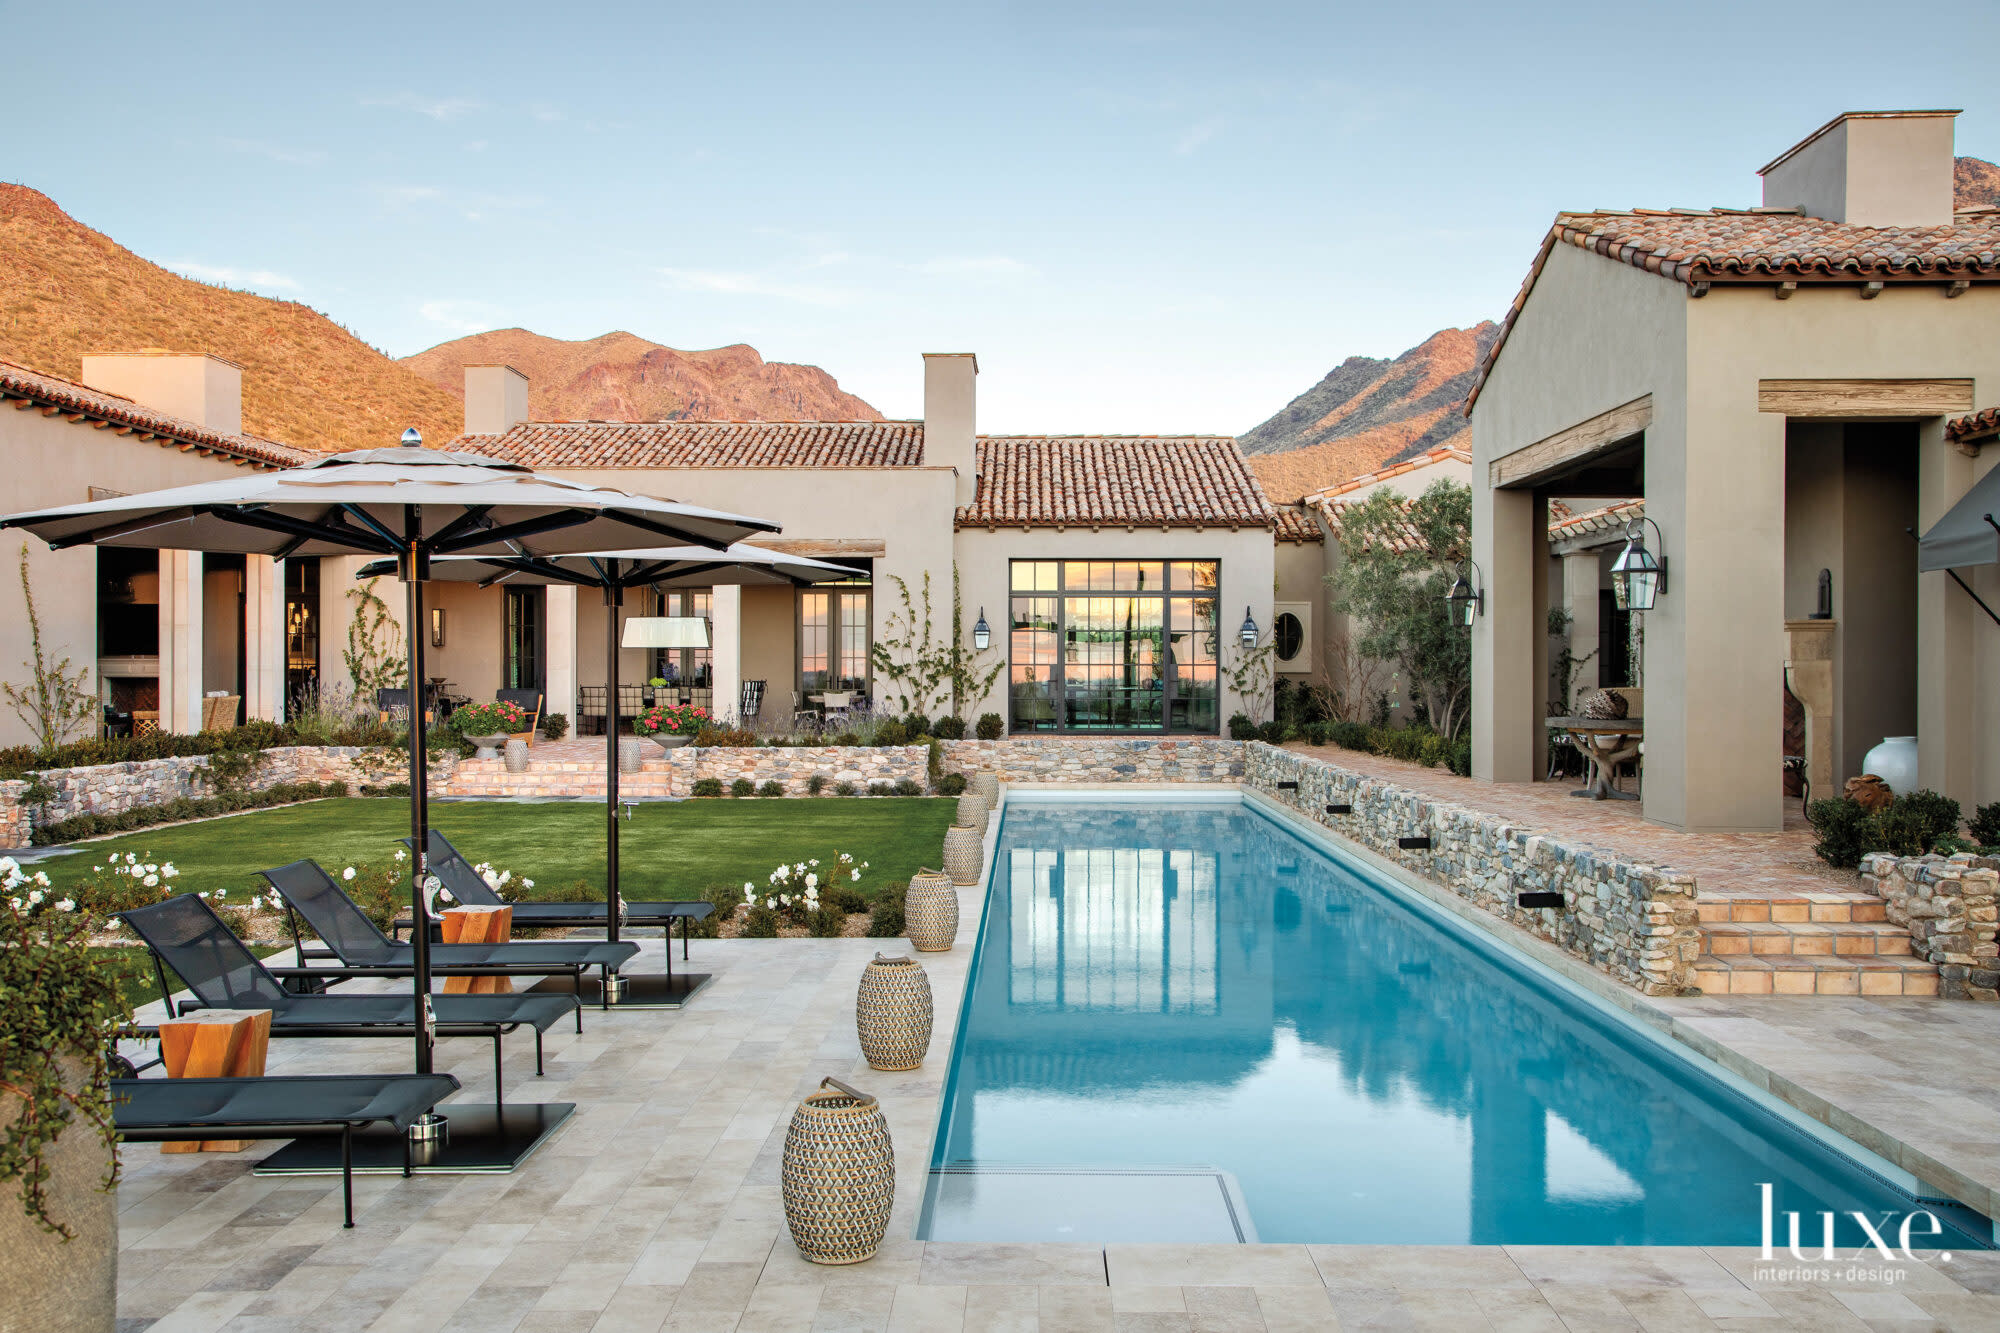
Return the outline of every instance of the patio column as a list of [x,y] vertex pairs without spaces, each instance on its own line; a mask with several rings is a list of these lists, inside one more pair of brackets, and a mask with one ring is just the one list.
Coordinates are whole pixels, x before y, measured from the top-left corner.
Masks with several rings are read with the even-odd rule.
[[[1544,657],[1545,625],[1537,622],[1536,609],[1544,600],[1546,555],[1545,504],[1531,491],[1496,489],[1475,475],[1472,528],[1474,558],[1484,579],[1485,607],[1472,628],[1472,766],[1475,779],[1527,783],[1537,776],[1542,748],[1544,677],[1536,677],[1537,659]],[[1539,519],[1545,528],[1539,539],[1535,530]]]
[[264,555],[250,554],[245,557],[244,661],[245,719],[279,722],[284,718],[286,666],[284,617],[284,564]]
[[545,713],[560,713],[569,719],[573,734],[578,723],[577,708],[577,624],[578,590],[574,585],[552,584],[545,589],[546,634],[545,641],[547,659],[544,678]]
[[163,551],[159,555],[160,586],[158,607],[159,635],[159,725],[162,731],[190,736],[201,729],[203,684],[203,556],[201,552]]
[[[1602,661],[1596,656],[1599,645],[1599,602],[1601,557],[1597,549],[1566,552],[1562,557],[1563,603],[1570,616],[1568,645],[1574,667],[1571,681],[1556,681],[1557,690],[1571,689],[1575,692],[1597,687],[1601,680]],[[1573,692],[1568,700],[1573,708],[1575,701]]]
[[742,590],[741,585],[717,585],[712,589],[710,634],[711,648],[712,711],[718,718],[735,720],[737,714],[742,674]]
[[[1968,811],[1976,805],[1975,758],[1980,739],[1976,725],[1978,676],[1975,644],[1980,614],[1971,597],[1952,583],[1949,573],[1940,571],[1918,574],[1918,622],[1917,667],[1919,786],[1955,799]],[[1945,441],[1943,418],[1929,418],[1919,424],[1918,511],[1917,532],[1928,532],[1974,482],[1974,460]]]

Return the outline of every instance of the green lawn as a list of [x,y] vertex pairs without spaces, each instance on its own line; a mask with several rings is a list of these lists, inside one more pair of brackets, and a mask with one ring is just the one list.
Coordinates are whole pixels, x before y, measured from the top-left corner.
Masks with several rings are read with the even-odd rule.
[[[939,864],[942,841],[956,808],[951,798],[863,798],[707,800],[639,805],[629,822],[621,816],[621,892],[634,899],[690,898],[711,886],[765,881],[778,863],[847,852],[870,865],[858,887],[869,892],[886,882],[906,880],[921,866]],[[392,798],[340,798],[146,831],[83,844],[76,853],[41,863],[60,889],[114,853],[131,852],[178,867],[178,890],[256,889],[255,871],[309,856],[336,873],[344,866],[390,857],[408,830],[408,803]],[[433,825],[468,857],[535,880],[539,891],[584,880],[599,894],[604,890],[605,813],[601,803],[440,802],[431,805]]]

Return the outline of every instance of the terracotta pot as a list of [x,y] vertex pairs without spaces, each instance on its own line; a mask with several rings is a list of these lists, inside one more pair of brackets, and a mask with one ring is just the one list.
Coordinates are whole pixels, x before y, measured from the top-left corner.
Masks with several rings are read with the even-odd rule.
[[928,952],[948,951],[954,943],[958,920],[957,890],[950,876],[935,870],[921,869],[909,882],[905,903],[905,933],[917,950]]
[[[37,1333],[110,1333],[116,1322],[117,1231],[115,1194],[100,1188],[111,1166],[111,1153],[90,1126],[73,1122],[43,1154],[50,1174],[44,1184],[49,1216],[75,1233],[68,1241],[47,1231],[25,1213],[16,1179],[0,1181],[0,1256],[4,1256],[6,1279],[0,1286],[0,1329]],[[20,1112],[19,1098],[0,1092],[0,1123],[12,1124]],[[73,1086],[81,1085],[81,1061],[64,1061]]]
[[857,1033],[863,1054],[872,1070],[905,1071],[919,1069],[929,1046],[933,1024],[933,996],[924,968],[910,957],[877,955],[865,968],[857,996]]

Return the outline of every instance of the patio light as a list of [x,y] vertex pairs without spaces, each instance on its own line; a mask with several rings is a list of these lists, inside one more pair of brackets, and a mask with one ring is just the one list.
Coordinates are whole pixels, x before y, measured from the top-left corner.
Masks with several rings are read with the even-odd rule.
[[1644,543],[1642,524],[1651,522],[1664,550],[1664,540],[1657,523],[1642,517],[1633,522],[1628,532],[1628,543],[1612,564],[1611,573],[1615,604],[1621,609],[1640,612],[1653,609],[1657,595],[1667,590],[1667,561],[1663,554],[1656,558]]
[[1243,647],[1246,651],[1255,649],[1259,638],[1259,628],[1251,614],[1251,608],[1246,605],[1246,616],[1240,630],[1240,639]]
[[973,631],[973,641],[975,650],[983,652],[989,648],[991,640],[991,629],[981,606]]
[[622,646],[629,648],[708,648],[707,621],[701,617],[635,617],[624,621]]
[[[1445,598],[1453,624],[1469,628],[1473,625],[1476,617],[1483,612],[1483,582],[1475,562],[1468,559],[1458,573]],[[1468,569],[1473,577],[1469,580],[1467,576]]]

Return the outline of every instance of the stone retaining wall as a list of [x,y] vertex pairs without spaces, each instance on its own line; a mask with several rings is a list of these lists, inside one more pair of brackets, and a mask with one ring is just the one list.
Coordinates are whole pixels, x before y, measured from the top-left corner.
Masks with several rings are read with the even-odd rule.
[[832,795],[834,785],[846,781],[864,792],[870,784],[910,780],[924,786],[927,782],[928,748],[916,746],[876,747],[823,746],[805,747],[688,747],[665,751],[676,794],[688,795],[696,781],[715,777],[727,788],[734,780],[747,779],[758,785],[772,780],[784,785],[787,796],[806,796],[808,782],[815,774],[825,778],[825,795]]
[[1914,955],[1938,966],[1940,997],[2000,1001],[2000,909],[2000,858],[1968,855],[1899,858],[1885,853],[1865,855],[1860,865],[1863,886],[1887,902],[1887,920],[1910,930]]
[[[1695,993],[1694,963],[1700,952],[1694,876],[1623,861],[1599,849],[1570,845],[1516,828],[1497,816],[1436,801],[1431,797],[1300,754],[1259,743],[1249,743],[1246,785],[1294,808],[1318,824],[1447,889],[1489,913],[1527,930],[1650,996]],[[1560,892],[1563,908],[1519,908],[1514,895],[1529,891]],[[1429,836],[1429,848],[1404,850],[1398,838]],[[1352,804],[1352,814],[1328,814],[1327,804]],[[1297,790],[1279,790],[1278,782],[1297,782]]]
[[997,771],[1002,782],[1085,784],[1131,782],[1180,782],[1233,783],[1244,779],[1246,742],[1211,737],[1169,737],[1157,738],[1049,736],[1008,738],[994,741],[968,740],[942,742],[944,771],[966,773],[984,769]]

